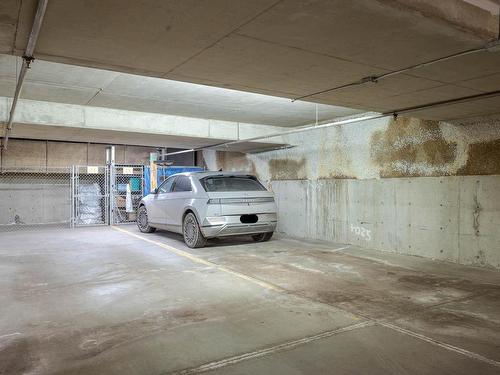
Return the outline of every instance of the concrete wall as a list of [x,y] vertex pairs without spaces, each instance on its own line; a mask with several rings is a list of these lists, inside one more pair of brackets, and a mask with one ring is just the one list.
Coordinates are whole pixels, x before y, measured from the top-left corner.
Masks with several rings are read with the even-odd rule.
[[500,237],[498,230],[500,219],[500,203],[498,199],[500,188],[500,176],[462,176],[458,177],[427,177],[360,180],[346,179],[272,181],[272,188],[276,195],[279,209],[279,231],[298,237],[340,242],[370,248],[472,265],[486,265],[500,268]]
[[286,136],[280,140],[296,146],[290,149],[249,155],[203,151],[204,163],[211,169],[245,170],[256,174],[275,191],[280,211],[279,230],[292,236],[334,241],[387,251],[416,255],[466,264],[490,266],[500,268],[500,205],[497,200],[500,192],[500,120],[493,118],[472,120],[460,123],[444,123],[400,117],[397,121],[385,119],[355,123]]
[[[105,165],[106,161],[106,156],[105,152],[107,145],[101,144],[49,141],[28,140],[18,139],[10,139],[8,150],[2,150],[0,154],[0,164],[1,168],[19,168],[34,167],[41,170],[53,168],[67,167],[73,165]],[[151,147],[136,146],[126,145],[117,145],[115,148],[115,160],[117,164],[138,164],[149,165],[149,156],[151,152],[155,152],[157,148]],[[172,157],[176,165],[194,165],[194,159],[192,154],[181,154]]]
[[64,173],[51,174],[41,173],[4,173],[0,174],[0,231],[5,230],[13,229],[15,224],[22,226],[28,225],[47,224],[59,226],[69,227],[70,211],[71,200],[70,197],[70,180],[69,169]]

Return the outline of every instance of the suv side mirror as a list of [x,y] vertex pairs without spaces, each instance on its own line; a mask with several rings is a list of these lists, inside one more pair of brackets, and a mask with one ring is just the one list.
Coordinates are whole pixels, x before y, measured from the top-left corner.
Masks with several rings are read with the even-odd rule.
[[153,194],[157,195],[155,194],[157,194],[159,190],[158,187],[153,190]]

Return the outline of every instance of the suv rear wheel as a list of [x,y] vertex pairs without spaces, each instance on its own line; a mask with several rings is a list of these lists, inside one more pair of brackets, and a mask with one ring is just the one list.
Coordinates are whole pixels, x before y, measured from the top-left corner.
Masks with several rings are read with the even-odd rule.
[[198,224],[197,220],[195,216],[191,211],[184,217],[183,224],[183,233],[184,241],[188,247],[193,248],[197,248],[204,247],[207,241],[203,235]]
[[273,234],[273,232],[267,232],[269,233],[264,233],[256,234],[251,236],[252,238],[255,242],[264,242],[268,241],[272,238]]

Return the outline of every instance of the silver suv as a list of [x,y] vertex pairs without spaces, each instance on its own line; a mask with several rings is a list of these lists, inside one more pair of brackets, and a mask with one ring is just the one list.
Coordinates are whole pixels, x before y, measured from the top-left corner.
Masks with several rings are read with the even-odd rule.
[[143,198],[139,204],[137,216],[137,224],[141,232],[150,233],[158,229],[164,229],[182,234],[187,245],[192,248],[203,247],[208,238],[237,235],[251,235],[254,240],[259,242],[269,240],[272,236],[277,224],[277,208],[272,194],[254,176],[243,173],[215,172],[188,172],[170,176],[151,194]]

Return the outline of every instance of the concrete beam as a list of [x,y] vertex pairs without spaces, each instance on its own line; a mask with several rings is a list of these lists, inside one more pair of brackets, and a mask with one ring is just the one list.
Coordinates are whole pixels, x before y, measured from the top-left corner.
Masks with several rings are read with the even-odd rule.
[[[24,138],[49,139],[94,142],[107,142],[154,146],[185,147],[197,147],[201,145],[208,145],[227,140],[237,140],[282,131],[280,127],[196,118],[130,111],[28,100],[20,100],[14,121],[16,125],[11,137]],[[0,97],[0,121],[7,121],[10,98]],[[120,138],[125,142],[116,142]]]

